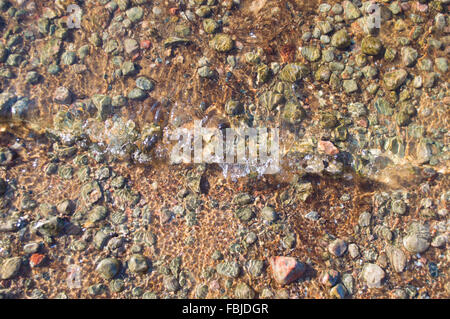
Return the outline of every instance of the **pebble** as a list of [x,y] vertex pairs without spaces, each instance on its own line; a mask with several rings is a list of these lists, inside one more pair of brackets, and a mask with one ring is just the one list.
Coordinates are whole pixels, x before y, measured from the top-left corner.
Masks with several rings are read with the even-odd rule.
[[226,277],[232,278],[236,278],[239,276],[240,272],[240,267],[238,263],[234,261],[232,262],[228,262],[224,261],[224,262],[218,264],[216,268],[218,274],[219,274]]
[[359,249],[357,245],[353,243],[351,243],[348,248],[349,252],[350,255],[352,259],[358,258],[360,255]]
[[386,251],[387,255],[394,270],[398,273],[399,273],[403,272],[406,266],[407,262],[406,256],[405,255],[401,249],[394,247],[389,247]]
[[148,265],[147,260],[143,255],[137,254],[133,254],[128,261],[128,266],[129,270],[133,273],[143,273],[147,272],[148,268]]
[[241,299],[252,299],[255,297],[255,293],[253,289],[245,283],[240,283],[236,286],[234,293],[236,298]]
[[179,290],[181,288],[180,285],[178,281],[175,277],[171,276],[168,276],[164,278],[163,283],[165,289],[170,292],[175,292]]
[[133,7],[129,9],[126,12],[127,17],[133,22],[137,22],[141,20],[143,18],[144,12],[142,8],[140,7]]
[[407,77],[408,73],[406,70],[402,69],[398,69],[387,73],[385,74],[383,79],[387,89],[390,90],[395,90],[399,88],[405,81]]
[[270,265],[272,270],[272,274],[276,282],[282,285],[286,285],[291,283],[300,278],[304,273],[306,268],[304,264],[296,260],[295,258],[291,257],[278,256],[276,257],[271,257],[269,260]]
[[262,216],[264,220],[269,222],[273,222],[277,220],[278,216],[274,209],[272,207],[268,206],[264,207],[261,213]]
[[385,276],[385,272],[384,271],[381,267],[377,265],[372,263],[367,263],[369,264],[365,264],[362,271],[362,275],[366,283],[369,288],[380,288],[382,284],[382,280],[383,280]]
[[344,254],[347,250],[347,244],[344,240],[340,239],[337,239],[335,240],[329,244],[328,249],[329,252],[333,255],[337,257],[340,257],[344,255]]
[[362,51],[365,54],[373,56],[379,55],[383,47],[380,39],[376,37],[370,36],[363,38],[361,45]]
[[339,153],[339,151],[338,149],[332,142],[328,141],[319,141],[318,144],[318,151],[324,153],[328,155],[335,155]]
[[430,246],[429,237],[429,232],[428,228],[421,224],[417,223],[413,223],[410,227],[409,232],[403,239],[403,245],[405,249],[414,254],[418,253],[422,253],[426,251]]
[[62,104],[66,104],[66,105],[70,104],[71,100],[72,100],[71,93],[66,87],[62,87],[62,86],[56,89],[53,95],[53,100],[57,103]]
[[404,65],[409,67],[414,65],[419,55],[416,49],[409,47],[403,47],[401,50],[402,61]]
[[99,262],[96,268],[96,271],[105,279],[109,279],[107,280],[114,278],[120,269],[120,263],[117,259],[113,258],[106,258]]
[[348,33],[345,29],[342,29],[334,33],[331,39],[331,44],[341,50],[346,49],[351,43],[351,39]]
[[14,257],[4,260],[3,262],[0,269],[0,278],[4,280],[13,278],[18,274],[21,267],[22,261],[23,260],[19,257]]
[[141,76],[136,79],[136,84],[137,88],[138,88],[145,91],[151,91],[153,90],[155,85],[154,82],[145,77]]
[[343,284],[339,283],[330,290],[330,296],[334,298],[341,299],[346,298],[344,297],[348,294],[347,293],[345,286]]
[[448,239],[447,235],[443,234],[437,236],[432,240],[431,245],[432,247],[441,248],[445,246],[448,241]]
[[124,48],[126,53],[130,55],[133,55],[138,52],[139,48],[139,44],[138,43],[135,39],[128,38],[124,40]]
[[46,256],[42,254],[34,253],[30,258],[30,265],[32,268],[36,267],[41,266],[44,261],[45,261],[46,257]]

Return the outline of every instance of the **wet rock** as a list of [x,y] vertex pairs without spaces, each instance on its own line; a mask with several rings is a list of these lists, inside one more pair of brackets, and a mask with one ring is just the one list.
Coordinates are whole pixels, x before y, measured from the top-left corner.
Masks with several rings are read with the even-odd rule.
[[448,63],[447,58],[443,57],[440,57],[435,59],[435,64],[437,68],[440,72],[445,73],[448,71]]
[[5,46],[3,43],[1,44],[0,45],[0,61],[1,63],[5,62],[8,56],[9,52],[9,51]]
[[343,83],[343,87],[345,92],[349,94],[352,93],[356,92],[358,89],[358,85],[356,81],[354,80],[344,80]]
[[235,213],[236,217],[242,222],[247,222],[253,218],[254,217],[254,213],[252,208],[248,207],[243,207],[235,211]]
[[284,106],[284,108],[282,114],[282,120],[285,122],[293,125],[301,123],[302,120],[306,117],[306,113],[304,109],[299,105],[297,103],[289,102]]
[[271,111],[273,110],[284,101],[284,97],[282,94],[276,93],[272,91],[268,91],[264,93],[259,97],[259,100],[262,106],[266,108],[267,110]]
[[147,260],[143,255],[137,254],[133,254],[128,261],[128,266],[129,270],[133,273],[143,273],[147,272],[148,268],[148,265]]
[[362,52],[368,55],[376,56],[376,55],[380,54],[380,53],[382,49],[382,44],[380,39],[376,37],[370,36],[367,37],[363,39],[361,44]]
[[40,52],[40,60],[42,64],[47,65],[48,65],[58,60],[57,57],[61,49],[62,45],[62,40],[54,37],[45,43],[41,51]]
[[147,93],[143,90],[139,88],[134,88],[127,94],[128,99],[132,100],[136,100],[140,101],[145,99],[147,97]]
[[322,274],[320,278],[320,282],[324,285],[328,287],[332,287],[336,285],[338,283],[340,276],[339,272],[333,269],[328,269],[330,270],[327,270]]
[[26,97],[20,99],[13,104],[11,108],[11,115],[13,119],[15,119],[22,120],[27,118],[31,111],[32,105],[33,104],[31,100]]
[[434,87],[436,80],[438,77],[438,75],[436,73],[432,72],[427,72],[429,73],[425,73],[423,77],[423,87],[426,88],[430,88]]
[[75,208],[75,204],[70,200],[62,200],[56,207],[57,211],[61,214],[64,215],[68,215],[72,214]]
[[27,254],[32,254],[37,253],[42,246],[42,242],[32,242],[34,243],[29,243],[24,245],[23,247],[23,251]]
[[350,1],[344,1],[343,6],[345,18],[349,20],[354,20],[360,17],[361,15],[361,13],[359,9]]
[[217,34],[209,43],[212,48],[219,52],[225,53],[231,51],[234,47],[234,42],[229,35],[225,34],[221,33],[223,34]]
[[172,276],[168,276],[164,278],[163,283],[165,290],[166,290],[170,292],[175,292],[179,290],[181,288],[179,283],[177,279],[174,277]]
[[353,278],[351,274],[343,274],[342,277],[342,283],[345,287],[348,294],[350,294],[350,295],[354,293],[354,282]]
[[404,271],[407,262],[406,257],[402,250],[398,248],[391,246],[386,250],[387,255],[394,270],[399,273]]
[[3,178],[0,178],[0,196],[5,194],[5,193],[7,189],[8,184],[7,183]]
[[414,65],[418,57],[418,51],[411,47],[403,47],[401,51],[402,61],[404,65],[409,67]]
[[209,6],[203,5],[205,6],[201,6],[195,11],[196,15],[202,18],[210,16],[212,11],[211,12],[211,8]]
[[365,211],[360,214],[358,222],[359,226],[363,227],[367,227],[370,226],[371,218],[371,214],[369,212]]
[[233,203],[237,205],[242,206],[247,205],[253,203],[254,199],[253,198],[250,194],[246,193],[240,193],[236,195],[235,196],[233,199]]
[[396,200],[392,202],[391,206],[392,212],[398,215],[403,215],[406,213],[407,207],[406,203],[402,200]]
[[134,75],[136,72],[136,67],[134,63],[135,62],[129,61],[125,61],[122,66],[121,69],[123,76],[125,76]]
[[332,142],[328,141],[319,141],[318,144],[318,151],[322,153],[324,153],[328,155],[335,155],[339,153],[339,151],[338,149]]
[[261,84],[266,83],[269,79],[271,75],[271,71],[269,67],[268,66],[264,64],[260,64],[257,68],[257,84]]
[[375,101],[374,105],[378,113],[385,115],[390,116],[392,115],[394,111],[391,104],[390,105],[389,101],[381,97]]
[[94,204],[100,200],[103,196],[103,193],[98,182],[95,181],[87,183],[81,187],[81,197],[85,204],[90,205]]
[[40,79],[40,74],[35,71],[31,71],[29,72],[28,72],[25,78],[25,80],[26,82],[31,84],[34,85],[38,83]]
[[107,292],[107,286],[103,284],[96,284],[94,285],[89,286],[87,290],[88,294],[95,296],[101,295]]
[[123,280],[121,279],[114,279],[116,280],[111,280],[109,287],[111,291],[117,293],[123,291],[125,287],[125,284]]
[[262,217],[265,221],[272,222],[276,221],[278,217],[277,213],[275,211],[272,207],[268,206],[267,206],[263,208],[261,212]]
[[343,284],[339,283],[330,290],[330,295],[332,298],[343,299],[347,294],[347,292],[345,287]]
[[225,105],[225,110],[226,114],[234,116],[242,114],[242,113],[244,110],[243,106],[239,101],[235,100],[229,100]]
[[307,66],[301,63],[289,63],[280,71],[279,76],[280,80],[293,83],[298,81],[305,77],[309,74],[309,70]]
[[12,105],[16,102],[18,98],[15,94],[7,92],[2,92],[4,93],[0,93],[0,116],[5,117],[9,117],[10,115]]
[[56,236],[60,235],[62,232],[64,228],[64,223],[62,219],[58,217],[52,217],[48,219],[43,221],[38,222],[34,227],[40,235],[49,237]]
[[341,257],[346,252],[347,248],[347,244],[344,240],[340,239],[337,239],[335,240],[329,244],[328,249],[329,252],[333,255],[337,257]]
[[144,12],[142,8],[140,7],[133,7],[129,9],[126,12],[127,17],[133,22],[137,22],[141,20],[143,18],[144,14]]
[[1,149],[0,147],[0,166],[7,166],[11,164],[15,158],[16,157],[16,153],[11,150],[12,149],[2,147]]
[[249,260],[247,263],[246,267],[249,274],[254,278],[255,278],[261,275],[263,271],[264,267],[264,262],[260,260]]
[[174,47],[182,45],[186,45],[190,43],[190,40],[185,38],[177,37],[168,37],[164,42],[164,47],[168,48],[170,47]]
[[415,222],[410,225],[408,230],[408,234],[403,238],[403,245],[409,252],[414,253],[422,253],[428,249],[430,245],[430,235],[428,227],[419,223]]
[[70,104],[72,99],[71,92],[66,87],[62,87],[62,86],[56,89],[53,95],[53,100],[57,103],[62,104],[66,104],[66,105]]
[[328,82],[331,76],[331,71],[327,65],[321,65],[314,75],[315,79],[318,81]]
[[321,51],[319,48],[311,46],[306,46],[308,47],[304,47],[301,49],[301,53],[305,59],[311,62],[313,62],[318,61],[321,57]]
[[61,60],[62,64],[67,65],[71,65],[75,64],[76,60],[76,53],[71,51],[65,51],[61,56]]
[[219,28],[219,25],[215,20],[211,19],[204,19],[203,22],[203,29],[204,29],[206,33],[211,34],[215,33]]
[[203,284],[201,284],[196,288],[195,293],[196,297],[200,299],[205,299],[207,297],[209,289],[207,285]]
[[331,39],[331,44],[335,47],[342,50],[347,48],[351,43],[351,39],[348,33],[345,29],[342,29],[333,34],[333,35]]
[[382,284],[382,280],[384,279],[385,275],[385,273],[381,267],[375,264],[369,263],[363,267],[362,274],[362,276],[366,283],[369,288],[380,288]]
[[386,73],[383,79],[385,85],[388,90],[395,90],[399,88],[405,81],[407,77],[408,73],[405,69],[399,69]]
[[223,276],[231,278],[236,278],[239,276],[240,272],[240,267],[238,263],[234,261],[232,262],[227,262],[225,261],[217,265],[216,269],[217,273]]
[[139,51],[139,46],[138,42],[134,39],[130,38],[128,38],[124,40],[124,48],[126,53],[130,55],[132,55]]
[[96,270],[102,277],[108,280],[114,278],[120,269],[120,262],[115,258],[108,258],[104,259],[97,265]]
[[255,293],[254,290],[245,283],[240,283],[236,286],[234,294],[236,298],[241,299],[252,299],[255,297]]
[[0,278],[4,280],[14,278],[19,272],[21,267],[22,261],[23,260],[19,257],[13,257],[11,258],[5,259],[1,265],[0,272]]
[[112,236],[109,232],[103,231],[98,231],[94,236],[93,241],[95,248],[99,249],[103,249],[104,245],[105,247],[108,241],[111,237]]
[[278,257],[271,257],[269,260],[272,269],[272,273],[274,278],[278,283],[282,285],[286,285],[298,279],[302,276],[305,271],[305,265],[292,257],[276,256]]
[[199,68],[198,71],[197,70],[199,76],[203,78],[210,78],[210,79],[214,77],[215,75],[214,71],[208,66],[206,65],[204,66]]
[[446,234],[442,234],[437,236],[432,240],[431,245],[431,246],[437,248],[441,248],[445,246],[448,241],[448,238]]

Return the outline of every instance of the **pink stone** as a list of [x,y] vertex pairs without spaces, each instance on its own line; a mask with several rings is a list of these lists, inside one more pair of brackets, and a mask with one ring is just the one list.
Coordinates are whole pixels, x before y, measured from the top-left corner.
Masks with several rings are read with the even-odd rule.
[[422,4],[418,2],[416,2],[416,7],[418,11],[423,12],[427,12],[428,10],[428,5],[426,4]]
[[277,256],[275,257],[271,257],[269,261],[273,272],[273,276],[277,283],[284,285],[288,284],[298,279],[304,274],[305,270],[305,265],[292,257]]
[[403,3],[403,1],[400,5],[400,7],[401,7],[403,11],[407,11],[410,10],[410,5],[407,3]]
[[318,148],[319,152],[326,153],[324,154],[331,155],[335,155],[339,153],[339,150],[335,147],[333,143],[328,141],[319,141],[318,144]]

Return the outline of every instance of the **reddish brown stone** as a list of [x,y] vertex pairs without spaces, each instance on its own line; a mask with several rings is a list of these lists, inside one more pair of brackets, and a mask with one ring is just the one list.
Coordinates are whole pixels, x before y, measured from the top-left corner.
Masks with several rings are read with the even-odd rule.
[[302,276],[305,271],[305,265],[292,257],[276,256],[278,257],[273,257],[269,260],[272,270],[274,279],[281,285],[285,285],[290,283],[296,280]]
[[326,153],[324,154],[331,155],[335,155],[339,153],[339,151],[333,143],[328,141],[319,141],[318,144],[318,148],[319,152]]
[[30,265],[31,267],[35,267],[40,266],[43,262],[45,258],[45,255],[36,253],[30,257]]

